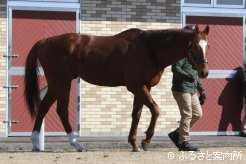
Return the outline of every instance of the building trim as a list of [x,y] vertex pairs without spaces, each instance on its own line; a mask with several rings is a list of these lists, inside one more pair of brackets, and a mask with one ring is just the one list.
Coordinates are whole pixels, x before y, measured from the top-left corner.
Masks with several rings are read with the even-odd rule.
[[[201,131],[203,132],[198,131],[196,132],[190,132],[190,135],[195,136],[203,136],[207,135],[216,136],[232,136],[239,135],[240,132],[238,131],[206,131],[207,132]],[[79,136],[83,137],[94,136],[92,137],[97,136],[97,137],[100,136],[104,137],[109,136],[114,137],[121,136],[126,137],[130,134],[127,132],[85,132],[87,133],[83,133]],[[164,131],[162,132],[155,132],[155,137],[168,136],[168,133],[170,133],[170,131]],[[138,136],[140,137],[144,137],[147,135],[143,132],[138,132]]]
[[240,132],[238,131],[218,131],[220,132],[216,131],[208,131],[204,132],[190,132],[190,135],[197,136],[205,136],[209,135],[216,136],[232,136],[239,135]]
[[71,3],[53,2],[39,2],[21,1],[8,1],[7,6],[16,10],[31,10],[48,11],[76,11],[74,10],[80,9],[80,3]]
[[237,74],[237,70],[209,70],[209,73],[208,78],[224,78],[222,79],[229,78],[235,78],[236,74]]
[[[20,137],[25,136],[31,136],[31,132],[11,132],[11,134],[7,135],[11,137],[15,137],[22,136]],[[65,132],[45,132],[45,134],[43,135],[48,136],[65,136],[68,134]],[[76,135],[78,135],[78,133],[76,132],[73,133]]]
[[[204,132],[190,132],[190,135],[193,136],[209,136],[207,135],[214,136],[235,136],[239,135],[240,132],[238,131],[219,131],[221,132],[213,131],[208,131]],[[86,137],[91,136],[91,137],[98,136],[96,137],[101,136],[105,137],[108,136],[115,137],[119,136],[126,137],[130,134],[126,132],[99,132],[85,133],[80,135],[76,132],[74,132],[76,136],[77,135],[82,137]],[[64,132],[45,132],[45,136],[65,136],[68,135]],[[31,132],[12,132],[10,136],[30,136],[31,134]],[[168,136],[169,131],[165,131],[167,132],[156,132],[154,136],[157,137]],[[139,131],[138,136],[143,137],[147,136],[146,135],[145,133]]]

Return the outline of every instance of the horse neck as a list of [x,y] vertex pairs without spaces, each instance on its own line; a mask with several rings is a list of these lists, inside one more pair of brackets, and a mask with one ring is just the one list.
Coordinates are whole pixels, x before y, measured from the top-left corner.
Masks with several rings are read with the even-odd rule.
[[151,54],[156,56],[155,57],[157,61],[159,69],[162,69],[177,62],[186,56],[188,52],[188,45],[192,38],[192,32],[187,31],[183,30],[161,30],[159,31],[150,31],[145,39],[145,44],[155,53]]

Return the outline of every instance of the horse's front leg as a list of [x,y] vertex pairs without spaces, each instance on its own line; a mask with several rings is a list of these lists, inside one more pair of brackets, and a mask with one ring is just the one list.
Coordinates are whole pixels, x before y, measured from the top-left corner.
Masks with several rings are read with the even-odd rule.
[[[142,149],[146,151],[153,135],[157,119],[159,115],[159,109],[157,105],[153,99],[150,93],[150,87],[145,86],[147,85],[142,85],[144,86],[138,88],[132,89],[132,93],[134,94],[136,98],[150,109],[152,115],[151,117],[151,121],[149,126],[146,132],[146,139],[144,140],[142,140]],[[137,128],[135,124],[135,129]],[[138,115],[139,117],[140,119],[140,115]],[[139,112],[140,114],[142,113],[140,112]],[[129,87],[128,89],[130,90]]]
[[146,135],[146,139],[144,140],[142,140],[141,145],[143,149],[143,150],[147,151],[149,145],[152,137],[153,137],[156,124],[157,120],[158,117],[160,112],[159,109],[159,108],[155,102],[154,101],[149,105],[148,106],[149,110],[150,108],[151,115],[151,119],[150,124],[146,132],[145,131]]
[[152,137],[153,137],[156,124],[156,122],[160,112],[158,106],[153,99],[150,93],[150,89],[148,87],[144,86],[143,89],[143,95],[139,95],[142,97],[144,105],[145,105],[150,109],[151,115],[151,119],[150,124],[146,132],[146,139],[142,140],[141,145],[143,149],[143,150],[147,151],[149,145]]
[[135,152],[139,152],[140,150],[139,146],[137,142],[137,129],[139,121],[141,116],[143,105],[143,104],[135,95],[134,99],[132,115],[132,122],[130,132],[128,137],[128,141],[132,146],[133,150],[131,151]]

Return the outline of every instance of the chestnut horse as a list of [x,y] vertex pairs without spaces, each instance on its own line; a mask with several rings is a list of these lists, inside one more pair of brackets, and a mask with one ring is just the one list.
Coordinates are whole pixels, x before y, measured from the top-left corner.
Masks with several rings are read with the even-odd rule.
[[[151,87],[158,84],[164,71],[164,68],[186,57],[197,69],[200,78],[206,78],[208,74],[207,53],[208,44],[207,39],[209,29],[208,24],[203,31],[200,31],[197,24],[193,30],[181,29],[149,30],[145,31],[138,29],[130,29],[113,36],[97,36],[82,34],[70,33],[52,37],[38,41],[32,48],[29,53],[26,60],[25,79],[25,98],[31,118],[36,118],[31,138],[33,146],[33,151],[39,151],[39,134],[43,118],[44,118],[52,104],[57,100],[57,113],[61,120],[69,139],[71,145],[75,147],[78,152],[84,150],[73,133],[69,122],[68,111],[69,97],[72,79],[79,77],[91,84],[110,87],[125,86],[134,96],[131,127],[128,139],[128,142],[132,145],[133,151],[140,151],[136,136],[137,132],[137,128],[142,110],[144,104],[148,107],[152,115],[149,126],[146,132],[146,139],[142,140],[142,148],[146,151],[153,135],[159,113],[159,109],[150,93]],[[37,68],[39,61],[44,71],[48,86],[48,90],[42,101],[39,98],[39,88]]]

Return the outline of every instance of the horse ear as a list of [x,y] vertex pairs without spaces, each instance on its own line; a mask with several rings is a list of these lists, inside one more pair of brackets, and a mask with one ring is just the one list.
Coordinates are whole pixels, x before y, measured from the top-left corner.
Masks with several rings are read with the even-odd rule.
[[193,31],[194,34],[197,35],[198,35],[199,31],[199,29],[198,25],[195,25],[195,27]]
[[206,26],[203,32],[207,35],[209,34],[209,25],[206,25]]

